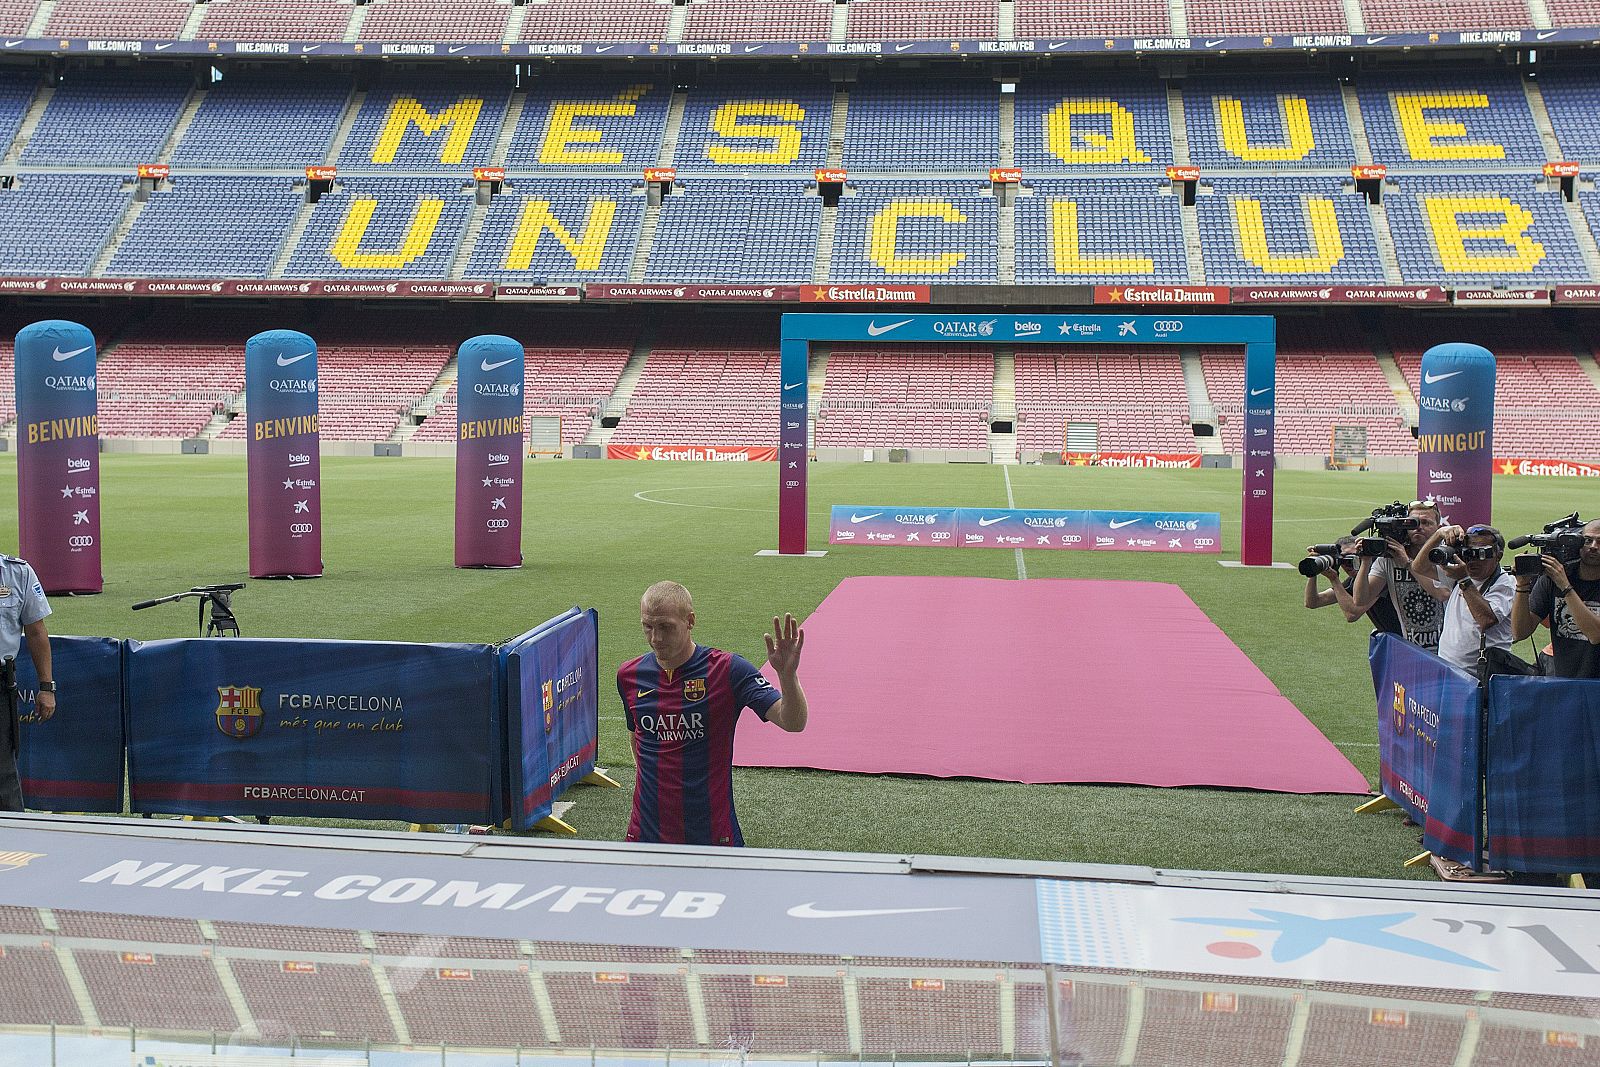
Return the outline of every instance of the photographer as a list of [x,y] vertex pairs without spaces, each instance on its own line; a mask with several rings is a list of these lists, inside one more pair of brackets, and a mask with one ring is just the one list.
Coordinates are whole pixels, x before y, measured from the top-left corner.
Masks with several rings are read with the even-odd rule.
[[[1458,561],[1443,564],[1446,580],[1441,581],[1419,571],[1421,586],[1445,605],[1443,626],[1437,653],[1448,662],[1469,672],[1477,672],[1480,644],[1508,650],[1512,643],[1511,611],[1515,581],[1500,566],[1506,539],[1493,526],[1477,525],[1465,528],[1454,525],[1441,527],[1428,539],[1419,555],[1438,561],[1441,554]],[[1434,553],[1441,545],[1450,546],[1443,553]]]
[[1387,535],[1387,554],[1373,559],[1369,566],[1359,566],[1351,593],[1357,609],[1367,613],[1387,591],[1405,640],[1431,651],[1438,649],[1444,616],[1443,605],[1417,582],[1416,572],[1420,570],[1435,579],[1437,572],[1422,553],[1423,545],[1438,531],[1440,519],[1437,505],[1432,499],[1412,501],[1406,508],[1407,530],[1404,542]]
[[[1362,611],[1355,602],[1352,592],[1360,559],[1355,552],[1360,539],[1353,536],[1343,536],[1331,545],[1337,552],[1337,561],[1322,551],[1327,545],[1307,546],[1308,559],[1301,563],[1301,573],[1306,574],[1305,607],[1312,610],[1338,604],[1347,622],[1353,623],[1364,617],[1368,618],[1376,632],[1402,634],[1402,629],[1391,602],[1386,598],[1378,598],[1368,611]],[[1329,589],[1318,591],[1320,576],[1328,577]],[[1312,570],[1313,563],[1320,564],[1319,569]]]
[[1549,673],[1554,677],[1600,679],[1600,519],[1583,525],[1578,560],[1563,565],[1557,556],[1546,551],[1539,558],[1543,572],[1540,576],[1518,575],[1511,619],[1515,642],[1531,636],[1541,622],[1551,625],[1553,658]]
[[51,610],[35,572],[25,560],[0,554],[0,663],[4,663],[0,687],[4,687],[5,708],[0,710],[0,811],[22,811],[24,802],[17,764],[20,735],[18,712],[20,696],[16,688],[15,658],[25,639],[39,680],[35,712],[41,721],[49,721],[56,709],[56,687],[53,677],[50,641],[44,620]]

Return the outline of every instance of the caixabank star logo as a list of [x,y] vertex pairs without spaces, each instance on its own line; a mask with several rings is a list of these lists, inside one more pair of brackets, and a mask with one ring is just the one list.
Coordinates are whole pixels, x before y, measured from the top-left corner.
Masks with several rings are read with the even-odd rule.
[[263,713],[259,703],[261,688],[245,686],[218,686],[219,703],[215,713],[218,729],[227,736],[241,740],[253,737],[260,731],[263,719]]

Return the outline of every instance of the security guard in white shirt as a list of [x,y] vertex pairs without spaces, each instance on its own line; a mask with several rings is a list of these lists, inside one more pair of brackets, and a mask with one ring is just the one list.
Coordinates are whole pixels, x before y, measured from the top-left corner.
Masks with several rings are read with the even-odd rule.
[[4,689],[7,708],[0,718],[0,811],[22,811],[23,803],[17,760],[20,730],[15,658],[25,636],[39,682],[36,709],[40,721],[51,719],[56,709],[56,686],[53,677],[50,643],[44,620],[52,612],[37,576],[26,560],[0,554],[0,686]]

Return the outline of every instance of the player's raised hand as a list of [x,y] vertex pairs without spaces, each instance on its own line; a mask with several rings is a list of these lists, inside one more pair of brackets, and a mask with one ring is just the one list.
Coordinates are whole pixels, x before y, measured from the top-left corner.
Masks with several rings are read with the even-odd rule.
[[764,635],[769,663],[779,676],[792,676],[797,670],[804,641],[804,632],[791,614],[786,613],[781,620],[777,617],[773,618],[772,632]]

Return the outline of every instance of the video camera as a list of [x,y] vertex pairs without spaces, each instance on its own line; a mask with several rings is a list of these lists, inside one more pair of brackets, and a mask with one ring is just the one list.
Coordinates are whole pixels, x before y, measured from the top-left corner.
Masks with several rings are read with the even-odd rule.
[[[1363,540],[1374,540],[1391,539],[1403,544],[1407,542],[1410,534],[1420,528],[1420,522],[1409,515],[1410,506],[1397,500],[1372,511],[1371,515],[1350,531],[1352,536],[1360,536],[1369,531],[1375,536]],[[1387,548],[1381,545],[1375,550],[1371,550],[1363,543],[1358,554],[1366,556],[1382,556]]]
[[1543,526],[1542,532],[1513,538],[1506,544],[1511,550],[1530,546],[1538,549],[1538,555],[1526,554],[1513,558],[1513,573],[1518,576],[1535,576],[1544,573],[1540,556],[1552,555],[1563,565],[1578,561],[1582,547],[1584,522],[1576,511]]

